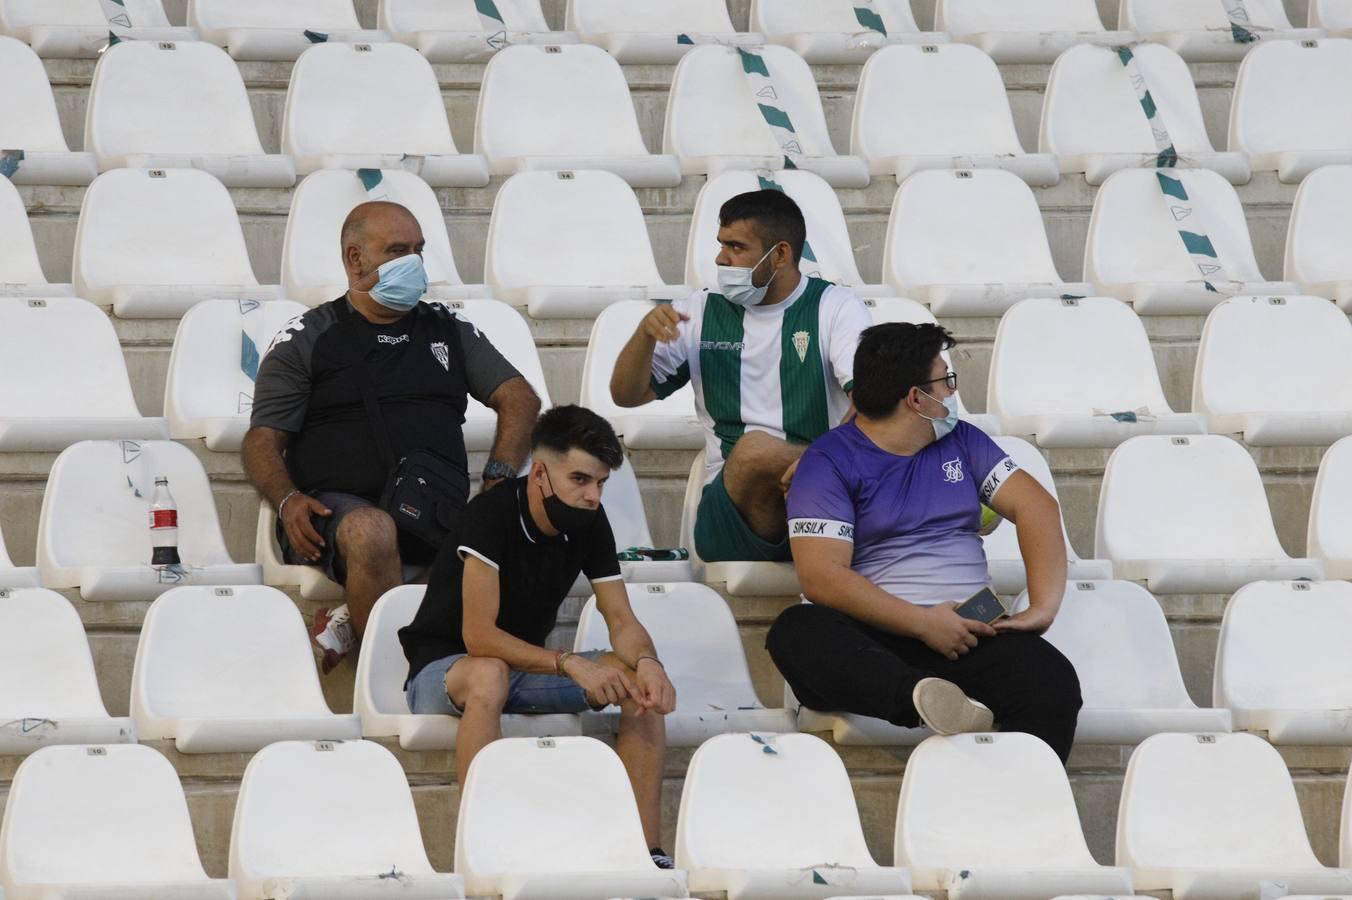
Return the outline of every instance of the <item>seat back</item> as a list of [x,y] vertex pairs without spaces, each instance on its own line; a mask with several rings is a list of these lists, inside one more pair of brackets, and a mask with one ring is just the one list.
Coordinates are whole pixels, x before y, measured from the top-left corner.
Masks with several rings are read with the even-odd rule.
[[[6,178],[0,180],[0,284],[45,284],[46,280],[38,258],[34,239],[23,200],[12,183]],[[0,37],[0,51],[8,39]],[[0,69],[4,68],[4,58],[0,55]],[[0,122],[6,121],[0,116]]]
[[[470,323],[490,340],[495,349],[507,359],[527,381],[539,397],[543,409],[547,409],[552,405],[542,365],[530,326],[520,313],[507,304],[494,300],[471,300],[467,301],[447,301],[444,306]],[[496,413],[469,395],[465,421],[490,419],[496,422]]]
[[[806,4],[793,0],[752,0],[750,15],[750,30],[768,35],[804,33],[832,33],[855,34],[866,30],[855,14],[857,4],[852,0],[817,0]],[[919,32],[909,0],[873,0],[873,6],[883,21],[888,34]]]
[[1347,0],[1311,0],[1309,8],[1309,22],[1311,27],[1320,27],[1332,30],[1340,30],[1352,28],[1352,5],[1347,4]]
[[735,33],[725,0],[568,0],[565,25],[566,30],[584,33]]
[[[1230,31],[1230,24],[1224,6],[1208,0],[1122,0],[1119,12],[1119,29],[1143,33],[1198,31]],[[1258,30],[1290,30],[1292,26],[1281,0],[1245,0],[1245,10],[1253,27]]]
[[1307,543],[1307,554],[1312,557],[1329,561],[1338,560],[1352,564],[1352,505],[1347,504],[1347,498],[1352,495],[1352,436],[1340,440],[1326,451],[1321,461],[1311,503]]
[[1095,557],[1114,559],[1263,559],[1286,558],[1276,534],[1261,476],[1253,459],[1243,447],[1231,439],[1216,434],[1185,437],[1139,436],[1128,439],[1114,450],[1105,467],[1097,517]]
[[425,591],[424,585],[403,585],[385,592],[373,607],[363,636],[358,665],[353,705],[354,711],[362,717],[363,734],[368,737],[387,737],[398,733],[398,725],[392,718],[410,713],[403,686],[410,667],[396,632],[412,622],[421,604]]
[[936,11],[936,31],[946,31],[956,36],[988,32],[1093,32],[1105,30],[1093,0],[938,0]]
[[1258,154],[1292,150],[1352,150],[1352,116],[1341,114],[1321,114],[1321,110],[1346,110],[1352,107],[1352,39],[1323,39],[1316,41],[1265,41],[1245,55],[1235,85],[1230,116],[1228,148]]
[[920,171],[907,179],[894,196],[883,259],[884,280],[902,289],[939,284],[1059,283],[1040,211],[1031,189],[1018,176],[998,169]]
[[1348,260],[1346,248],[1352,245],[1352,218],[1344,213],[1352,201],[1352,164],[1318,168],[1303,179],[1294,202],[1287,234],[1284,279],[1310,283],[1352,280],[1352,263]]
[[199,29],[214,30],[239,28],[313,30],[323,32],[361,29],[352,0],[288,0],[284,3],[278,3],[273,0],[188,0],[188,24]]
[[[482,21],[473,3],[447,3],[443,0],[379,0],[378,23],[380,28],[397,33],[424,31],[484,32]],[[541,9],[540,0],[495,0],[495,4],[509,30],[523,32],[549,32],[550,28]]]
[[689,418],[695,416],[694,388],[688,383],[666,398],[655,400],[638,408],[623,408],[614,403],[610,391],[610,379],[620,352],[654,304],[648,301],[628,300],[613,303],[600,312],[594,322],[583,367],[580,404],[609,419],[624,416],[642,415],[667,416],[674,418]]
[[1311,849],[1292,781],[1280,753],[1261,738],[1245,733],[1202,735],[1170,733],[1151,736],[1133,751],[1126,773],[1117,822],[1117,865],[1144,868],[1226,869],[1313,868],[1320,866]]
[[58,594],[45,588],[0,590],[0,720],[7,722],[32,717],[59,721],[64,718],[105,717],[107,712],[100,694],[90,649],[79,615],[71,604]]
[[[0,27],[7,29],[26,28],[37,25],[92,27],[107,27],[108,21],[99,0],[0,0]],[[126,10],[134,27],[162,28],[171,26],[160,0],[122,0],[121,4]]]
[[621,468],[611,470],[603,492],[602,501],[618,549],[623,550],[629,547],[652,547],[653,542],[636,473],[632,462],[627,461]]
[[676,854],[681,867],[717,869],[804,869],[827,861],[835,865],[870,869],[876,865],[866,846],[853,791],[846,768],[834,750],[822,739],[809,734],[722,734],[705,741],[693,755],[685,778],[677,827]]
[[[37,54],[24,43],[11,37],[0,36],[0,82],[7,86],[0,98],[0,146],[10,149],[21,149],[31,152],[68,152],[68,145],[62,132],[53,94],[45,69]],[[0,21],[4,18],[5,5],[0,2]]]
[[[1057,491],[1049,465],[1040,451],[1029,442],[1020,438],[1004,435],[991,437],[996,444],[1007,453],[1020,468],[1031,476],[1055,499],[1059,500]],[[983,537],[983,549],[988,561],[1001,560],[1024,560],[1019,546],[1015,523],[1003,519],[991,533]],[[1068,559],[1074,559],[1075,555],[1065,528],[1063,519],[1062,526]]]
[[163,42],[128,40],[112,46],[102,53],[90,88],[85,127],[85,149],[106,158],[138,153],[263,155],[259,139],[242,76],[233,60],[219,47],[200,41]]

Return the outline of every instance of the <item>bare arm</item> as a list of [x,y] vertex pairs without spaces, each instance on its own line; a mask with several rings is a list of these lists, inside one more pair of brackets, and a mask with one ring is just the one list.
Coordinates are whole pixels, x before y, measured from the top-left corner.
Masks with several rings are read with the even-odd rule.
[[506,662],[511,669],[540,674],[555,674],[556,653],[514,637],[496,626],[500,603],[500,588],[498,571],[477,557],[466,554],[463,575],[463,613],[462,636],[468,652],[471,656],[496,658]]
[[1033,477],[1022,471],[1016,471],[997,492],[988,504],[997,514],[1015,523],[1017,537],[1027,573],[1029,608],[1024,612],[996,624],[997,630],[1043,632],[1052,624],[1063,598],[1067,574],[1066,551],[1058,503]]
[[636,673],[637,691],[632,695],[644,710],[651,709],[660,714],[670,713],[675,707],[675,692],[657,655],[649,634],[634,614],[623,582],[618,580],[595,583],[598,610],[606,622],[614,654]]
[[507,380],[497,387],[489,397],[486,405],[498,414],[494,441],[489,458],[504,462],[519,470],[524,464],[529,452],[530,436],[541,408],[539,397],[523,376]]
[[633,408],[658,398],[651,385],[653,356],[658,341],[667,342],[677,340],[679,323],[689,318],[668,304],[660,304],[646,315],[617,358],[610,385],[613,402],[622,407]]
[[255,426],[247,432],[241,447],[241,460],[246,473],[259,493],[276,511],[294,551],[311,562],[318,561],[325,542],[313,525],[312,516],[328,517],[333,513],[315,498],[299,492],[287,469],[284,456],[290,436],[287,432],[263,426]]

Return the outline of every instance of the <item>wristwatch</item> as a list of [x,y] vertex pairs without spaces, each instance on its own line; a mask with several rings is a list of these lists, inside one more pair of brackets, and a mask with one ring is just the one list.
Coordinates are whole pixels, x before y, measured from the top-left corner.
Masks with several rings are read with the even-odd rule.
[[493,480],[509,478],[514,477],[516,473],[514,468],[507,463],[497,460],[490,459],[486,464],[482,472],[481,480],[485,482]]

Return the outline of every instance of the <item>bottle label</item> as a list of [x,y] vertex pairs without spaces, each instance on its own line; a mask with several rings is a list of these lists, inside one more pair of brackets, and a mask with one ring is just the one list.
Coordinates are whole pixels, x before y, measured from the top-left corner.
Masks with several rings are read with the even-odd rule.
[[149,514],[149,527],[152,529],[158,529],[177,528],[177,513],[176,509],[160,509],[158,510],[151,510]]

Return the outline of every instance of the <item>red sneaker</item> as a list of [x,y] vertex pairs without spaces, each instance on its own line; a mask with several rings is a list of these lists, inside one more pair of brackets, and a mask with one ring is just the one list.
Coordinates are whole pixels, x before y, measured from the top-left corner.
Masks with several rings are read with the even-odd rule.
[[310,634],[313,647],[320,656],[322,672],[326,675],[339,665],[356,644],[355,630],[351,622],[347,604],[332,609],[322,608],[316,612]]

